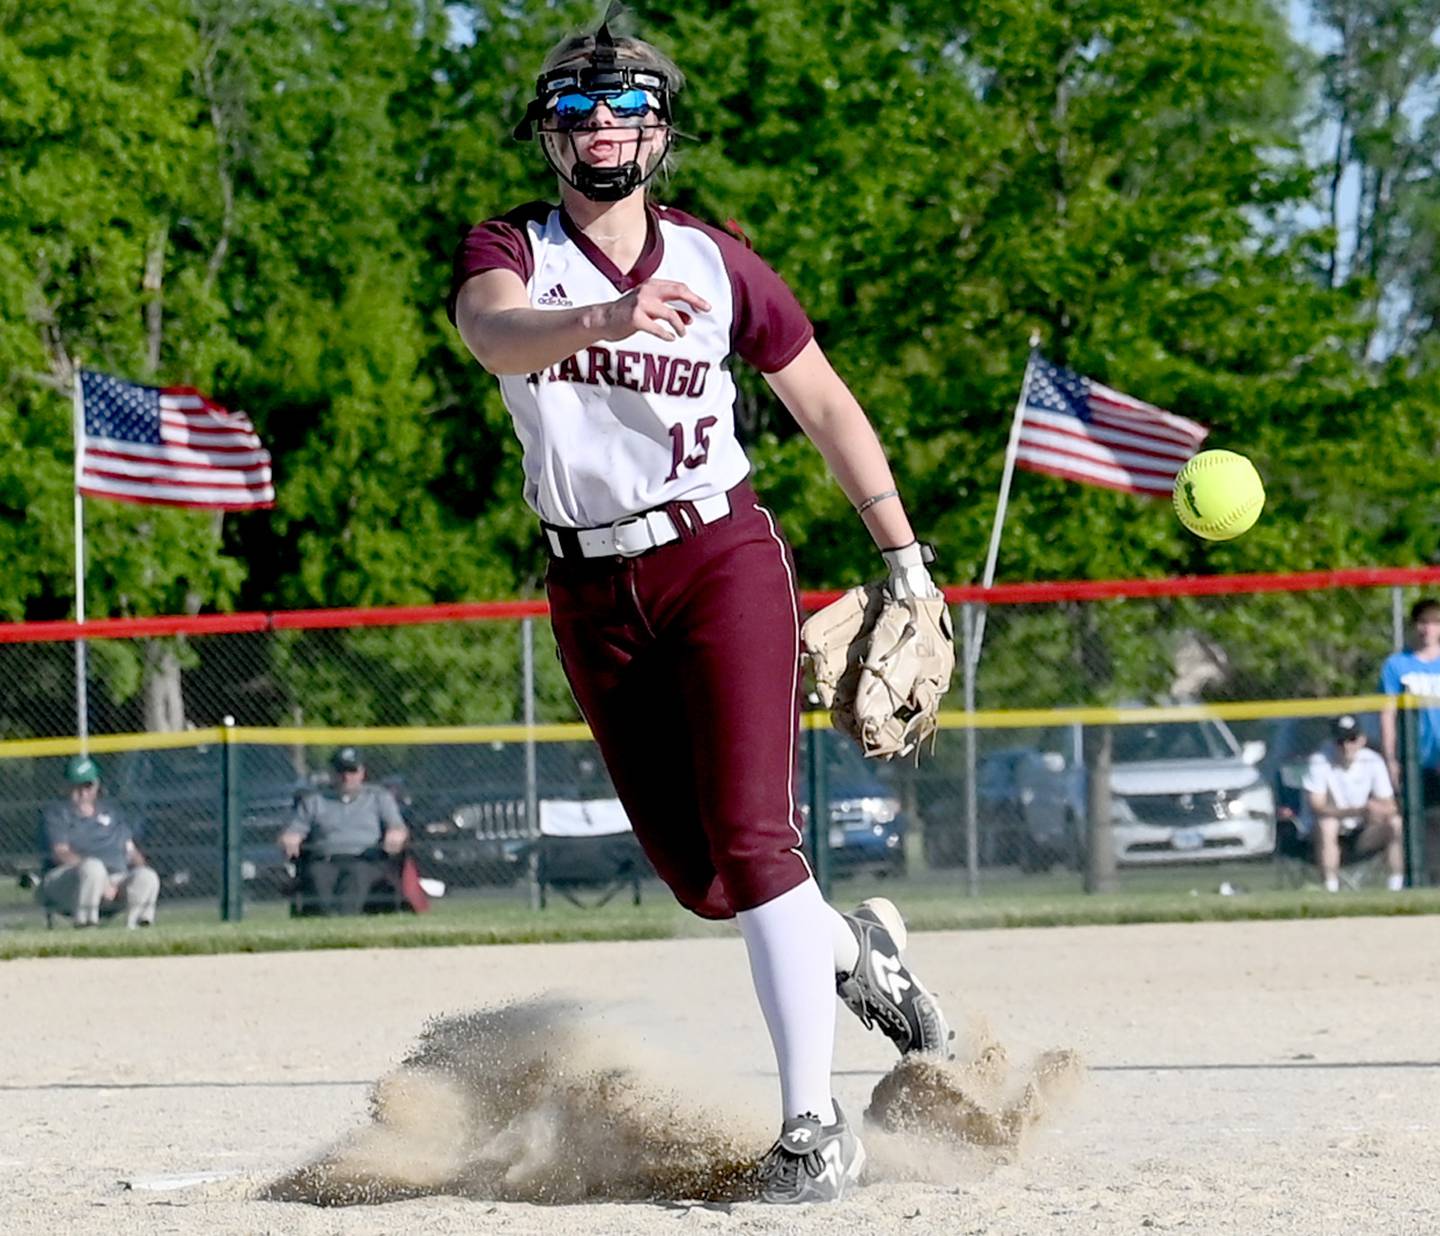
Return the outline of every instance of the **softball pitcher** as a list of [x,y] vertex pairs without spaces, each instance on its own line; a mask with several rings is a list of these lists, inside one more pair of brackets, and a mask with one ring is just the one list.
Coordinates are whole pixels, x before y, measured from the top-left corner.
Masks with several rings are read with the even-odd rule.
[[546,584],[561,661],[640,842],[677,899],[699,917],[738,920],[781,1077],[782,1131],[760,1166],[759,1196],[776,1203],[836,1200],[860,1177],[865,1151],[830,1092],[836,996],[905,1052],[948,1054],[950,1033],[939,1006],[902,961],[905,927],[891,903],[879,898],[844,916],[825,903],[804,855],[796,783],[800,696],[799,606],[792,557],[773,516],[757,499],[735,428],[734,358],[758,369],[823,455],[882,552],[896,597],[936,595],[883,451],[864,412],[819,348],[807,316],[780,277],[735,236],[648,199],[647,187],[671,151],[673,101],[684,80],[671,60],[642,40],[612,36],[607,22],[594,34],[566,39],[549,54],[515,137],[535,137],[558,178],[559,204],[531,203],[473,227],[457,250],[448,310],[465,343],[498,382],[523,450],[526,499],[538,515],[551,558]]

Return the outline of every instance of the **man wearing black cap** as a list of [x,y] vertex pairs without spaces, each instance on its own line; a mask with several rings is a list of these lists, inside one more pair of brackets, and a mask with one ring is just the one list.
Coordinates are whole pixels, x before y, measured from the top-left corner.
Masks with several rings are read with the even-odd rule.
[[409,835],[394,797],[387,788],[365,783],[365,767],[359,751],[349,746],[336,750],[330,763],[335,776],[331,786],[303,797],[297,805],[295,817],[278,839],[287,857],[300,863],[302,890],[313,909],[322,914],[360,914],[375,883],[395,876],[395,857],[403,851]]
[[147,866],[121,809],[100,797],[100,768],[93,758],[79,754],[68,761],[64,775],[70,788],[67,797],[44,810],[43,819],[47,867],[38,894],[47,912],[69,914],[76,928],[98,926],[102,906],[124,894],[129,928],[153,924],[160,885],[158,874]]
[[1383,758],[1366,746],[1366,737],[1354,715],[1338,716],[1331,728],[1333,742],[1311,756],[1302,784],[1304,793],[1302,827],[1314,830],[1316,859],[1327,891],[1338,892],[1342,849],[1353,859],[1384,849],[1389,873],[1387,885],[1394,892],[1404,887],[1403,830],[1392,783]]

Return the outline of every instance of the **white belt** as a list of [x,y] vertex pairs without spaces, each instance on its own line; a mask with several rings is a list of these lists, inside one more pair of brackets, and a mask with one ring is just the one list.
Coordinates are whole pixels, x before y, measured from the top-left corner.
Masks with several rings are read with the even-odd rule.
[[[681,532],[668,512],[661,508],[642,514],[623,518],[608,526],[563,530],[577,539],[581,556],[588,558],[635,556],[680,538]],[[682,520],[692,509],[703,525],[712,523],[730,514],[730,499],[726,492],[683,503],[680,508]],[[559,529],[546,526],[545,531],[552,552],[558,557],[566,557],[566,546]]]

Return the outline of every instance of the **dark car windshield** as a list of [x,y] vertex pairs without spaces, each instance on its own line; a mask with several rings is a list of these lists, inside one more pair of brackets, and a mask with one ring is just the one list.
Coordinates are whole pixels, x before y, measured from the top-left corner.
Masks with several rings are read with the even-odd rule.
[[1209,722],[1173,722],[1171,723],[1118,725],[1114,727],[1112,760],[1115,764],[1162,760],[1189,759],[1233,759],[1236,753],[1226,741],[1220,729]]

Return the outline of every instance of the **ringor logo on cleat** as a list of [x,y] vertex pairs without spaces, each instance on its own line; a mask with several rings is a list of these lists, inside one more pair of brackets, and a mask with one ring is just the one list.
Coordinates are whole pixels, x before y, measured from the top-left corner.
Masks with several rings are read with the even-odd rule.
[[902,965],[898,958],[881,953],[876,950],[871,950],[870,958],[872,974],[878,987],[897,1004],[903,1002],[905,994],[912,986],[911,981],[904,975]]
[[827,1184],[831,1193],[838,1198],[843,1188],[842,1175],[841,1148],[838,1141],[820,1152],[819,1156],[824,1165],[822,1170],[815,1175],[815,1182]]

